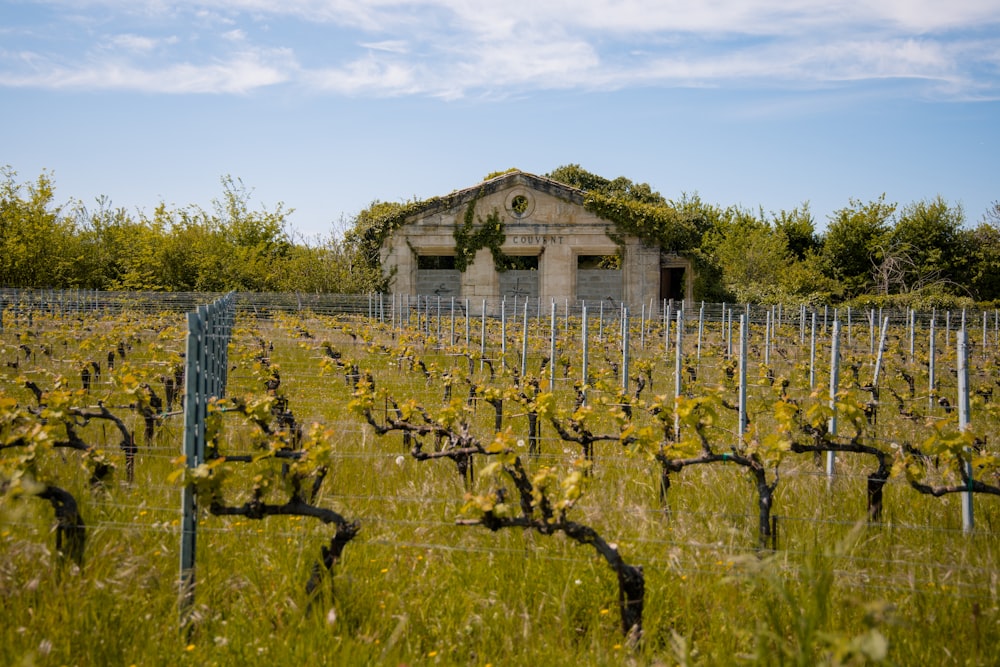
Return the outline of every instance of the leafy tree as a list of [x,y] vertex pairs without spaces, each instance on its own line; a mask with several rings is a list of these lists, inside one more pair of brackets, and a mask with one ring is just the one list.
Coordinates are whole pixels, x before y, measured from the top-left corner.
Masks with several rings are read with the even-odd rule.
[[522,171],[515,167],[514,167],[503,170],[491,172],[483,179],[484,181],[499,177],[504,175],[510,173]]
[[210,220],[202,213],[192,209],[170,210],[162,202],[155,210],[151,219],[146,221],[147,225],[167,230],[156,256],[157,268],[164,286],[173,291],[223,291],[223,284],[219,277],[219,266],[213,266],[206,260],[214,251],[218,238]]
[[797,260],[804,260],[810,252],[817,252],[821,247],[821,243],[815,229],[815,222],[809,210],[809,205],[806,201],[800,208],[796,208],[789,211],[782,210],[772,215],[775,230],[785,235],[788,249]]
[[967,278],[968,287],[979,301],[988,301],[1000,299],[1000,214],[995,222],[986,219],[975,228],[963,232],[964,241],[963,245],[967,248],[969,263]]
[[221,243],[215,247],[228,248],[232,253],[225,264],[228,269],[224,288],[245,291],[273,291],[278,287],[276,268],[288,255],[291,245],[287,230],[287,217],[294,211],[279,203],[274,212],[251,210],[249,204],[252,191],[247,189],[241,180],[227,176],[222,179],[223,199],[214,201],[217,226],[212,225],[217,230]]
[[773,230],[767,222],[744,211],[734,211],[731,222],[722,229],[717,229],[712,233],[717,237],[710,242],[714,247],[714,255],[723,272],[724,283],[728,291],[740,302],[771,302],[777,298],[780,278],[791,262],[785,237]]
[[712,285],[701,294],[712,294],[716,301],[783,302],[818,303],[828,302],[841,291],[837,283],[826,276],[818,253],[820,241],[815,234],[813,221],[807,205],[803,207],[768,215],[736,207],[721,210],[702,206],[700,215],[696,217],[705,229],[698,249],[690,254],[701,259],[698,268],[698,274],[711,276]]
[[882,252],[882,266],[895,259],[898,263],[896,282],[898,290],[904,292],[921,289],[933,283],[957,285],[963,276],[966,260],[962,248],[962,237],[961,230],[964,220],[964,214],[961,206],[950,207],[940,196],[933,200],[916,202],[903,208]]
[[98,197],[96,210],[92,212],[79,204],[76,209],[80,261],[78,265],[79,284],[84,287],[108,290],[159,290],[164,288],[155,255],[164,242],[164,230],[161,226],[132,218],[124,208],[113,208],[108,197]]
[[687,225],[693,228],[700,238],[704,234],[720,225],[727,215],[726,211],[716,205],[705,203],[697,193],[691,194],[683,193],[678,200],[671,200],[667,203],[677,212],[679,217]]
[[872,269],[882,258],[880,251],[890,230],[896,204],[886,202],[884,193],[876,200],[867,203],[852,199],[849,206],[834,212],[823,240],[823,255],[827,275],[841,283],[847,296],[854,296],[873,288]]
[[359,285],[364,287],[363,291],[386,291],[391,278],[382,275],[380,251],[383,243],[402,223],[408,210],[420,204],[415,201],[407,204],[390,202],[375,201],[356,216],[350,228],[343,236],[351,273],[358,276]]
[[692,230],[694,239],[690,247],[684,251],[685,256],[695,265],[694,293],[697,298],[718,302],[732,299],[732,295],[725,288],[721,269],[710,252],[706,251],[704,247],[705,235],[721,226],[727,215],[726,211],[716,205],[704,203],[697,193],[690,195],[683,192],[680,198],[669,202],[669,206],[674,210],[685,228]]
[[368,291],[357,275],[351,271],[351,261],[348,248],[342,236],[335,233],[331,233],[324,237],[319,236],[309,239],[293,236],[288,252],[282,261],[276,264],[277,291],[288,292],[353,294],[363,293]]
[[546,177],[585,191],[625,200],[654,205],[666,205],[668,201],[658,192],[654,191],[648,183],[636,183],[623,176],[610,180],[587,171],[577,164],[570,164],[557,168],[545,176]]
[[783,298],[788,304],[797,303],[813,305],[827,304],[838,300],[843,295],[843,290],[837,281],[829,277],[824,271],[823,257],[817,252],[809,250],[802,259],[790,263],[779,277],[779,285],[783,294]]
[[584,205],[587,210],[615,223],[618,232],[632,235],[668,251],[683,252],[687,253],[697,246],[701,232],[700,227],[705,225],[708,218],[701,209],[701,200],[683,200],[680,207],[668,201],[646,183],[636,183],[624,177],[610,180],[586,171],[575,163],[558,168],[545,176],[585,191]]
[[8,166],[0,169],[3,179],[0,183],[0,284],[11,288],[73,286],[73,269],[77,255],[73,246],[74,229],[72,222],[60,215],[61,210],[54,202],[54,185],[50,176],[43,172],[34,183],[25,186],[16,181],[16,172]]
[[1000,199],[991,203],[983,217],[983,222],[988,222],[995,225],[1000,225]]
[[569,164],[557,168],[545,175],[548,178],[585,191],[606,192],[611,183],[608,179],[592,173],[584,169],[578,164]]

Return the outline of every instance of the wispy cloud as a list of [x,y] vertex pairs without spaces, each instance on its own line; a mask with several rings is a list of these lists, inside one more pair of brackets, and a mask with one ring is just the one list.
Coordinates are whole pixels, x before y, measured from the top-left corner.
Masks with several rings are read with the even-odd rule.
[[370,94],[385,95],[398,95],[412,93],[428,92],[418,84],[419,71],[400,62],[386,61],[373,57],[366,57],[336,68],[312,70],[301,74],[302,82],[317,89],[350,95]]
[[410,50],[409,43],[404,40],[387,40],[376,42],[363,42],[359,45],[366,49],[381,51],[398,54],[407,54]]
[[153,50],[156,47],[158,40],[153,38],[130,34],[121,34],[110,37],[109,45],[117,49],[139,53],[146,53]]
[[24,64],[25,73],[0,72],[0,86],[88,90],[131,90],[145,92],[174,94],[197,93],[218,93],[243,94],[265,86],[275,85],[289,80],[289,73],[293,68],[288,61],[272,54],[249,52],[238,53],[229,59],[197,64],[184,62],[155,66],[139,66],[125,59],[109,58],[72,66],[56,62],[43,55],[23,51],[4,61],[16,60]]
[[226,40],[230,42],[241,42],[245,41],[247,36],[245,31],[241,29],[235,29],[222,33],[221,37]]
[[[876,3],[853,0],[718,0],[710,3],[685,0],[510,0],[501,4],[463,0],[285,0],[280,3],[263,0],[52,0],[36,3],[38,24],[67,31],[67,40],[41,40],[29,14],[21,18],[18,47],[0,53],[0,86],[116,88],[171,93],[211,92],[242,93],[285,83],[338,94],[391,96],[417,94],[457,97],[489,91],[497,95],[552,88],[613,89],[631,86],[713,86],[742,85],[808,88],[890,78],[910,81],[914,94],[943,97],[1000,96],[1000,9],[994,0],[886,0]],[[80,17],[90,17],[103,33],[79,33]]]

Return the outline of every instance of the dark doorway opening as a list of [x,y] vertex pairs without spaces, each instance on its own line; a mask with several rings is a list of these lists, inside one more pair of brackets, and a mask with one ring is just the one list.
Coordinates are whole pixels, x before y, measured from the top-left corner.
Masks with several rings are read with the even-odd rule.
[[660,299],[671,299],[679,302],[685,298],[685,267],[669,267],[667,268],[661,268],[660,283]]

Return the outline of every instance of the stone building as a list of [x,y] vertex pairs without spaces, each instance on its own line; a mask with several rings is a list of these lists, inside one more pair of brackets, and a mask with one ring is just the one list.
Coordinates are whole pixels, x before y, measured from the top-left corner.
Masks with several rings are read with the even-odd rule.
[[[436,296],[468,300],[472,303],[518,298],[594,303],[602,301],[638,306],[692,298],[691,262],[673,253],[666,253],[635,238],[618,234],[614,224],[584,208],[584,191],[549,179],[515,170],[446,196],[427,200],[411,210],[381,246],[381,262],[395,294]],[[495,231],[491,243],[463,248],[455,229],[475,232],[490,224]]]

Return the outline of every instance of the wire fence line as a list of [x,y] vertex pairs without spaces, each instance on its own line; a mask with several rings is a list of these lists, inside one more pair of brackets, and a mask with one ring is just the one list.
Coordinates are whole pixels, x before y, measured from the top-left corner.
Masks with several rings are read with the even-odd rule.
[[[726,324],[742,315],[753,325],[772,323],[775,327],[795,327],[805,337],[814,318],[820,334],[827,334],[834,320],[842,321],[849,339],[854,330],[866,333],[888,318],[890,325],[913,324],[925,329],[933,319],[944,329],[955,331],[963,324],[970,328],[982,326],[996,341],[1000,339],[1000,309],[924,310],[819,305],[743,304],[661,300],[638,304],[609,300],[589,301],[564,297],[506,297],[470,298],[388,293],[347,294],[317,293],[107,291],[84,289],[28,289],[0,288],[0,308],[14,318],[34,313],[58,316],[88,313],[118,314],[124,312],[148,313],[171,312],[184,314],[230,294],[238,311],[266,315],[270,313],[313,313],[323,315],[362,315],[378,322],[397,325],[412,324],[438,332],[448,330],[451,318],[478,317],[485,313],[495,319],[503,311],[510,322],[520,321],[525,313],[533,324],[549,319],[554,307],[559,318],[580,317],[585,309],[592,320],[611,326],[622,312],[647,325],[646,333],[673,321],[681,311],[686,327],[701,321]],[[599,326],[596,334],[612,331]]]
[[[195,385],[189,386],[194,398],[187,402],[185,408],[189,405],[199,409],[203,408],[207,397],[224,395],[226,376],[230,365],[226,359],[220,357],[211,362],[209,352],[193,351],[189,347],[187,353],[187,363],[195,366],[188,366],[187,379],[194,378]],[[208,325],[199,317],[199,321],[204,325],[199,336],[207,348],[214,345],[217,352],[225,351],[231,334],[232,318],[238,309],[260,315],[266,315],[263,309],[271,307],[258,304],[248,306],[237,301],[237,295],[232,295],[220,309],[225,311],[224,325]],[[116,530],[151,530],[177,536],[183,540],[189,532],[184,526],[186,511],[182,509],[176,518],[182,523],[178,526],[156,526],[118,521],[104,521],[100,520],[93,524],[97,529]],[[723,550],[734,547],[715,544],[704,545],[694,541],[649,539],[638,536],[632,536],[633,541],[642,542],[652,547],[688,549],[694,555],[704,550]],[[753,525],[753,514],[712,513],[714,512],[699,513],[675,509],[671,511],[674,517],[681,519],[697,516],[712,519],[744,520],[747,525]],[[489,547],[447,543],[430,541],[424,544],[425,548],[443,551],[455,551],[463,553],[478,553],[484,551],[503,551]],[[416,501],[405,496],[388,497],[375,495],[365,496],[335,494],[331,497],[335,500],[353,501],[359,500],[369,504],[389,501],[399,503]],[[812,517],[800,517],[779,515],[780,522],[794,522],[815,525],[850,525],[854,522]],[[392,327],[393,321],[385,316],[384,308],[376,311],[376,315],[372,316],[372,309],[377,301],[369,297],[367,301],[368,312],[363,309],[354,312],[362,318],[371,318],[386,326]],[[940,568],[951,568],[955,571],[966,571],[972,574],[984,574],[983,568],[964,570],[967,566],[960,564],[946,564],[931,562],[911,562],[906,564],[913,567]],[[910,526],[894,523],[888,523],[875,526],[918,531],[939,532],[958,531],[946,528],[927,526]],[[341,432],[361,433],[365,428],[353,422],[334,422],[331,425]],[[383,451],[346,453],[339,456],[361,458],[367,457],[379,458],[392,456],[395,452]],[[523,320],[519,321],[515,320],[511,332],[512,337],[517,335],[518,327],[522,327],[525,338],[533,331],[540,334],[536,337],[544,342],[543,334],[538,329],[522,325]],[[394,522],[409,525],[414,523],[396,519],[380,519],[378,514],[361,514],[363,519],[373,524]],[[912,591],[912,579],[889,579],[881,580],[897,587],[892,590]],[[369,542],[395,548],[421,543],[398,540],[374,539]],[[446,331],[451,329],[450,318],[444,317],[440,319],[423,319],[424,326],[444,326]],[[621,453],[600,453],[599,456],[610,461],[622,462],[635,460]],[[442,529],[453,529],[455,525],[449,521],[421,521],[420,525],[438,527]],[[832,476],[836,479],[865,479],[864,475],[836,470]],[[788,470],[788,477],[799,475],[804,477],[823,476],[823,472],[804,470]],[[277,531],[267,530],[268,534],[280,537],[294,538],[301,535],[301,531]],[[456,505],[460,500],[442,497],[426,499],[426,503],[439,503],[443,505]],[[727,325],[730,311],[723,307],[718,310],[719,316],[720,332],[725,330],[721,327]],[[542,442],[556,446],[565,446],[564,442],[561,438],[545,436]],[[603,330],[609,340],[618,336],[609,317],[608,326]],[[871,560],[885,567],[900,565],[900,561],[891,559]],[[707,358],[703,360],[706,369],[711,368],[718,372],[723,366]],[[706,572],[716,572],[711,567],[704,570],[694,567],[679,571],[691,574]],[[230,524],[224,528],[200,527],[207,532],[223,532],[233,530]],[[204,448],[199,455],[197,447],[189,462],[193,463],[204,459]],[[672,561],[654,556],[649,560],[649,564],[668,564]],[[757,322],[767,328],[769,315],[766,309],[761,307],[760,311],[766,314]],[[307,365],[284,367],[294,373],[307,370]],[[735,553],[747,554],[756,553],[757,549],[748,548],[734,549]],[[907,399],[919,404],[927,400],[929,395],[921,394],[912,399]],[[204,379],[197,379],[201,370],[213,369],[214,375],[203,376]],[[650,509],[640,511],[642,515],[662,513],[662,509]],[[185,443],[188,439],[188,426],[190,417],[185,411]],[[556,558],[543,552],[535,552],[535,558]],[[757,331],[757,340],[766,340],[769,333]],[[907,325],[913,318],[905,319],[901,317],[897,319],[899,325]],[[933,579],[929,577],[918,581],[919,584],[934,583]],[[693,324],[686,322],[685,325],[692,333],[698,330]],[[723,434],[727,437],[735,437],[736,430],[728,430]],[[573,322],[574,329],[571,335],[576,336],[580,324]],[[571,327],[565,326],[558,331],[571,333]],[[869,326],[874,317],[859,326],[859,332],[861,326]],[[763,387],[757,388],[751,387],[751,391],[767,391]],[[6,313],[10,316],[12,306],[8,303]],[[579,562],[589,562],[590,558],[580,557]],[[878,441],[885,445],[891,444],[888,439]],[[498,362],[504,357],[497,355],[492,358]],[[637,345],[634,335],[630,340],[632,345]],[[546,456],[558,459],[559,453]],[[867,340],[860,339],[862,347],[867,344]],[[186,581],[184,572],[182,565],[182,582]],[[938,335],[946,335],[944,330],[939,330]],[[650,340],[663,341],[652,338],[652,327],[650,333]],[[184,586],[193,586],[193,579]],[[587,510],[586,504],[582,504],[580,509]],[[517,345],[511,345],[512,350],[518,350]],[[153,508],[143,508],[149,511],[158,511]],[[294,312],[308,312],[305,308]],[[460,339],[460,332],[452,339]],[[538,349],[544,349],[544,344],[539,344]],[[193,541],[193,523],[190,532]],[[690,346],[692,337],[685,342]],[[225,326],[229,326],[231,331],[225,331]],[[523,555],[523,550],[513,550]],[[294,340],[292,336],[288,336],[288,341]],[[162,448],[156,447],[154,451],[158,452]],[[566,378],[568,382],[576,378]],[[539,320],[546,321],[543,315]],[[599,326],[592,331],[601,330]],[[564,453],[567,458],[572,454]],[[220,384],[211,385],[212,381]],[[508,414],[508,419],[515,417]],[[220,301],[227,298],[221,296]],[[499,351],[495,347],[493,353]],[[197,425],[193,432],[197,433]],[[755,307],[751,312],[757,312]],[[720,344],[719,349],[725,349]],[[803,354],[797,358],[804,358]],[[872,334],[876,331],[873,327]],[[880,342],[879,349],[883,346]],[[290,300],[285,301],[290,304]]]

